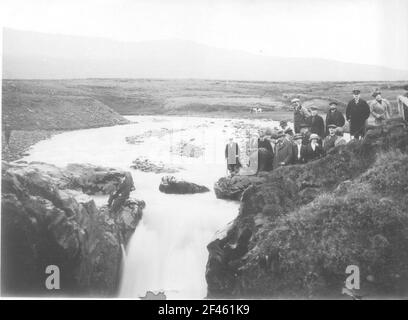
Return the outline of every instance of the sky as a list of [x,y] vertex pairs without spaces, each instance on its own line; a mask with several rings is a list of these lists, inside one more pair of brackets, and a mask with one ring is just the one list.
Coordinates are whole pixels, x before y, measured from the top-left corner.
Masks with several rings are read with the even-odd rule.
[[340,61],[379,65],[408,70],[408,0],[165,0],[15,0],[0,0],[0,22],[2,26],[16,29],[58,34],[93,36],[125,41],[140,41],[166,39],[178,39],[189,40],[221,48],[236,49],[252,53],[273,56],[326,58]]

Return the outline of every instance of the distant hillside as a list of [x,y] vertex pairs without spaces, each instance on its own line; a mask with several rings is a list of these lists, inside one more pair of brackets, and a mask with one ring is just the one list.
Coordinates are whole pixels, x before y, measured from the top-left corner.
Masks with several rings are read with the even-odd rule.
[[363,65],[321,59],[269,57],[238,51],[216,48],[188,41],[176,40],[168,40],[137,42],[122,42],[99,38],[45,34],[39,33],[4,29],[3,40],[3,78],[18,79],[25,78],[30,79],[94,78],[180,78],[276,81],[374,81],[408,80],[408,71],[395,70],[379,66]]
[[90,97],[80,96],[70,93],[45,92],[40,90],[36,90],[34,86],[30,86],[24,85],[20,86],[4,81],[2,86],[3,90],[2,103],[2,115],[3,125],[6,124],[15,130],[34,130],[38,129],[47,130],[66,130],[95,127],[115,125],[128,123],[128,121],[115,111],[101,102]]

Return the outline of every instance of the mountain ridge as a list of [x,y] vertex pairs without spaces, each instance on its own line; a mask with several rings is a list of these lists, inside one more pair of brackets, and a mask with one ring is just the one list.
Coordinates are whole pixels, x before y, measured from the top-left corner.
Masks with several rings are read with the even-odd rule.
[[327,59],[298,57],[275,57],[255,54],[237,50],[218,48],[188,40],[152,40],[137,42],[128,42],[98,37],[63,35],[21,31],[5,28],[3,32],[3,78],[12,79],[50,79],[119,78],[202,79],[252,81],[366,81],[387,80],[391,81],[408,79],[408,70],[397,70],[380,66],[351,63]]

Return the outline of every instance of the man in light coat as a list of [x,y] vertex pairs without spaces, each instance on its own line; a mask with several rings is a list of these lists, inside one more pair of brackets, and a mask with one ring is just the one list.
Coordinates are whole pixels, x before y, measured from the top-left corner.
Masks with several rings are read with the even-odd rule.
[[391,107],[390,102],[386,99],[382,98],[381,93],[379,90],[375,90],[372,96],[375,99],[370,102],[370,110],[371,114],[374,118],[376,126],[382,124],[385,120],[390,118],[391,112]]
[[226,145],[225,150],[225,158],[227,162],[227,168],[231,176],[235,174],[239,171],[240,165],[239,157],[240,153],[239,147],[237,143],[233,141],[235,140],[231,137],[228,144]]

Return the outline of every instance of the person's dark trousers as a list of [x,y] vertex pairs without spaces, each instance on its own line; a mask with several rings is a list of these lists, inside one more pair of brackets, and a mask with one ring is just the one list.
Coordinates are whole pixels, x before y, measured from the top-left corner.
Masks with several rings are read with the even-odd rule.
[[353,133],[353,137],[358,140],[360,137],[363,138],[364,138],[365,134],[365,127],[362,128],[357,131]]

